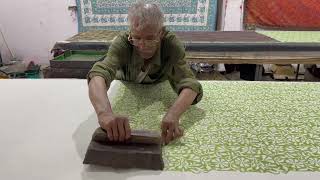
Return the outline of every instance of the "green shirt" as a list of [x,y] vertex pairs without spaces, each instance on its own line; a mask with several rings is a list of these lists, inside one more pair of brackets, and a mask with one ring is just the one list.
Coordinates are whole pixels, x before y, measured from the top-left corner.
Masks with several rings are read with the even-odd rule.
[[117,36],[111,45],[109,49],[106,57],[103,61],[95,63],[94,65],[88,74],[88,81],[95,76],[100,76],[105,79],[107,86],[115,79],[140,83],[145,84],[156,83],[168,80],[176,93],[179,94],[183,88],[189,88],[198,93],[196,98],[193,103],[194,105],[201,100],[203,93],[202,86],[196,79],[185,59],[185,51],[183,45],[173,33],[166,31],[166,32],[160,46],[153,57],[151,59],[150,67],[145,76],[141,76],[141,69],[144,64],[144,60],[139,56],[137,50],[128,42],[128,32],[124,32]]

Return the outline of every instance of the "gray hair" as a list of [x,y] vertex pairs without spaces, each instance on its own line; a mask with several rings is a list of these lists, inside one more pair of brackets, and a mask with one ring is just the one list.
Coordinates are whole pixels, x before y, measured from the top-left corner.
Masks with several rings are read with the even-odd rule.
[[155,4],[146,4],[143,0],[139,0],[139,1],[132,5],[129,9],[128,14],[128,18],[131,30],[133,28],[139,30],[143,29],[144,28],[149,25],[150,25],[159,29],[163,27],[164,19],[164,15],[159,6]]

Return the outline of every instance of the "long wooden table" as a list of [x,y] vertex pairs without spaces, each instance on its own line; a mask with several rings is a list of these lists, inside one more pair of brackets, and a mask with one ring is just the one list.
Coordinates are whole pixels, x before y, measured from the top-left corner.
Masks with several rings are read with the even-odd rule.
[[[320,64],[320,43],[283,43],[264,35],[251,31],[240,31],[234,32],[176,32],[177,36],[182,40],[186,48],[186,59],[191,62],[199,63],[200,62],[212,64],[284,64]],[[58,52],[62,50],[107,50],[114,38],[118,35],[119,31],[92,31],[78,34],[68,40],[57,42],[53,49],[53,52]],[[256,66],[258,67],[257,71],[262,71],[262,66]],[[59,72],[59,70],[54,71]]]

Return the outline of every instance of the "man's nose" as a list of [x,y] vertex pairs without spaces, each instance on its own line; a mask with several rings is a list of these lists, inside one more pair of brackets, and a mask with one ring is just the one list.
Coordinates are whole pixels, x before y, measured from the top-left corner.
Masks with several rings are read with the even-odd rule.
[[140,40],[138,46],[140,49],[146,48],[145,47],[145,42],[142,40]]

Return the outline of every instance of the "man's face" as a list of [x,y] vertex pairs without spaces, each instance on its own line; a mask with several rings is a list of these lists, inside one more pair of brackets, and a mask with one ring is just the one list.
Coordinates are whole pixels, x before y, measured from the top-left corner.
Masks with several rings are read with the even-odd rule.
[[130,43],[134,45],[138,51],[139,55],[144,59],[150,59],[156,52],[158,48],[161,41],[161,33],[162,33],[161,29],[150,26],[146,26],[146,27],[140,30],[137,30],[133,28],[131,30],[129,39]]

